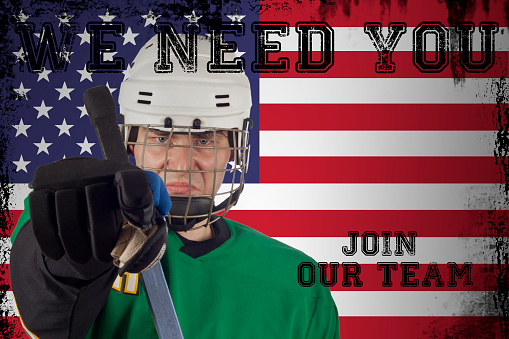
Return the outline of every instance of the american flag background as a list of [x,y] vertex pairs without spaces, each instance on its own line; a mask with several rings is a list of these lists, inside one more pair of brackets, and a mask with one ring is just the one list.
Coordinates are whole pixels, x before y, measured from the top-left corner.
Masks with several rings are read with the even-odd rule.
[[[236,42],[252,84],[254,129],[250,131],[251,155],[244,191],[237,206],[227,216],[304,251],[318,262],[339,264],[336,272],[328,265],[327,280],[338,279],[330,288],[340,315],[341,338],[509,338],[509,282],[507,241],[509,216],[509,153],[509,86],[507,82],[509,57],[509,4],[504,0],[425,0],[421,1],[361,0],[319,1],[315,0],[209,1],[91,1],[87,2],[5,1],[1,2],[0,57],[2,133],[0,146],[2,210],[0,285],[2,334],[4,338],[28,338],[22,330],[10,287],[9,265],[10,235],[22,210],[36,166],[69,157],[82,156],[102,157],[99,145],[85,110],[81,94],[90,87],[107,84],[116,100],[122,80],[129,75],[129,63],[147,40],[154,35],[154,24],[170,21],[178,30],[195,12],[204,35],[206,18],[245,22],[245,36],[226,35],[224,39]],[[333,29],[334,63],[326,72],[300,73],[294,68],[299,59],[299,36],[295,28],[298,22],[325,22]],[[421,72],[414,62],[414,31],[424,21],[440,22],[449,32],[448,65],[439,72]],[[250,26],[254,21],[289,23],[289,36],[269,35],[272,40],[280,42],[281,52],[268,54],[271,61],[288,57],[288,73],[253,73],[250,66],[255,59],[256,37]],[[32,23],[35,48],[44,25],[53,28],[59,59],[67,64],[65,71],[54,71],[48,58],[43,72],[31,73],[16,24]],[[454,26],[466,20],[474,24],[471,61],[483,60],[480,22],[497,22],[498,30],[494,35],[494,57],[492,67],[478,72],[469,72],[460,65],[459,38]],[[104,39],[115,43],[114,50],[104,51],[103,60],[125,59],[126,69],[121,72],[87,72],[86,63],[91,60],[90,34],[86,30],[87,22],[124,23],[123,34],[107,34]],[[388,37],[388,23],[406,23],[406,27],[391,56],[395,66],[394,72],[378,73],[375,68],[380,56],[364,26],[366,22],[380,22],[383,36]],[[425,34],[426,60],[435,60],[438,43],[434,34]],[[354,231],[358,233],[357,252],[352,257],[344,254]],[[77,26],[73,41],[61,44],[62,31]],[[353,284],[355,279],[344,279],[345,271],[357,267],[361,284]],[[408,243],[402,247],[402,255],[397,255],[396,232],[404,235]],[[313,35],[313,51],[320,51],[320,35]],[[390,270],[392,285],[382,284]],[[367,246],[361,251],[363,234]]]

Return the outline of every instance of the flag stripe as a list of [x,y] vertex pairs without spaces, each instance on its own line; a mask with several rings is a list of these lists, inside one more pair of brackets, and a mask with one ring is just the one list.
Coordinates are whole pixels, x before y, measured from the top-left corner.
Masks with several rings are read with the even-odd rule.
[[[259,157],[260,183],[500,183],[502,179],[500,160],[498,164],[493,157]],[[285,172],[281,169],[292,169]]]
[[11,286],[10,277],[10,265],[8,264],[0,264],[0,291],[10,291],[12,290]]
[[348,79],[336,78],[260,78],[260,103],[290,103],[294,104],[301,103],[357,103],[364,104],[377,103],[381,104],[392,103],[414,104],[423,103],[461,103],[465,104],[496,103],[497,99],[495,93],[489,94],[493,86],[494,90],[498,79],[487,79],[475,78],[465,79],[460,86],[454,86],[454,79],[438,79],[434,78],[426,79],[400,78],[370,78]]
[[499,310],[494,304],[493,298],[496,292],[486,291],[350,291],[333,291],[332,295],[337,305],[340,317],[363,316],[385,316],[383,317],[416,316],[495,316],[499,315]]
[[[339,316],[341,336],[345,338],[382,338],[401,339],[416,338],[441,337],[445,334],[449,335],[453,338],[481,338],[498,339],[504,338],[501,331],[504,325],[504,321],[502,317],[448,316],[450,317],[409,317],[405,316],[399,317],[353,317]],[[23,330],[20,319],[16,317],[9,316],[4,318],[10,325],[14,338],[26,339],[30,338]]]
[[19,317],[9,316],[4,316],[2,319],[4,320],[5,328],[6,331],[9,331],[9,335],[11,335],[11,338],[24,339],[31,339],[31,338],[24,330],[22,325],[21,320]]
[[458,130],[462,131],[473,130],[477,131],[490,130],[495,130],[499,128],[495,117],[498,110],[495,104],[391,104],[316,104],[260,104],[260,130],[395,130]]
[[[333,50],[336,52],[376,52],[377,50],[369,35],[364,32],[364,23],[358,27],[353,26],[345,27],[331,26],[334,33],[334,41]],[[295,27],[291,26],[289,29],[289,34],[285,37],[280,37],[276,34],[269,34],[268,41],[269,44],[276,42],[281,45],[276,49],[285,52],[292,52],[299,51],[299,36],[296,32]],[[414,40],[413,36],[414,26],[408,26],[406,33],[402,34],[400,39],[394,48],[394,52],[414,52]],[[500,27],[498,32],[494,35],[494,48],[495,54],[502,52],[509,51],[509,41],[506,36],[509,27]],[[472,44],[472,51],[477,52],[483,50],[480,43],[481,37],[478,28],[478,23],[476,23],[476,30],[473,35]],[[311,51],[322,51],[322,39],[312,33],[311,38]],[[435,39],[430,37],[424,41],[424,46],[427,51],[436,51],[436,45]],[[450,43],[446,46],[446,50],[455,52],[459,51],[459,43]],[[387,21],[382,26],[382,34],[386,40],[388,34]],[[444,27],[449,31],[451,36],[457,37],[455,31],[451,31],[449,27]],[[474,58],[471,60],[476,61],[481,59]],[[270,57],[269,60],[275,60]],[[370,62],[369,65],[374,65]],[[272,55],[277,56],[277,54]]]
[[[396,255],[396,237],[390,237],[390,248],[392,252],[391,256],[383,255],[383,237],[378,237],[366,236],[364,243],[358,236],[356,243],[356,252],[352,255],[346,255],[342,252],[344,247],[351,249],[351,238],[347,237],[275,237],[275,239],[300,250],[312,257],[316,262],[356,262],[360,264],[375,264],[379,262],[393,261],[402,262],[417,262],[425,264],[435,262],[439,264],[446,264],[451,261],[460,264],[470,262],[477,264],[492,264],[495,259],[490,251],[495,251],[495,247],[502,251],[508,251],[509,243],[500,243],[508,238],[465,237],[420,237],[418,235],[414,237],[415,243],[413,254],[404,247],[400,248],[402,255]],[[362,243],[366,244],[366,252],[362,251]],[[405,234],[406,238],[410,238],[408,234]],[[376,250],[374,245],[379,244]]]
[[[357,231],[361,234],[367,231],[374,231],[380,233],[389,230],[397,230],[405,232],[414,231],[421,237],[509,237],[509,228],[493,228],[499,221],[509,220],[509,210],[495,210],[491,211],[483,210],[429,211],[388,210],[374,211],[366,210],[361,213],[357,211],[339,210],[318,210],[314,211],[304,210],[243,210],[233,209],[228,212],[226,217],[247,225],[271,237],[348,237],[348,231],[353,230]],[[22,211],[21,211],[11,211],[13,215],[12,221],[15,226]],[[14,226],[7,232],[6,236],[10,237]]]
[[[333,298],[338,308],[340,317],[363,316],[454,316],[459,315],[466,316],[497,315],[497,308],[494,307],[493,296],[495,292],[486,291],[372,291],[332,291]],[[12,291],[7,291],[3,302],[0,306],[3,316],[19,316],[14,301]],[[464,309],[464,303],[492,306],[485,309],[477,307],[470,309]],[[447,303],[447,307],[442,306]]]
[[[478,3],[472,3],[468,6],[455,7],[449,12],[445,2],[422,1],[412,2],[413,1],[395,3],[387,2],[357,1],[333,2],[329,3],[317,2],[296,2],[271,0],[260,4],[260,21],[286,21],[293,25],[299,21],[325,21],[332,26],[363,26],[366,21],[381,21],[385,24],[398,21],[407,23],[410,27],[425,21],[439,21],[446,26],[449,19],[456,21],[463,20],[470,20],[476,23],[487,20],[501,22],[506,22],[505,14],[504,1],[491,1],[489,7],[485,7]],[[450,6],[459,6],[454,4]]]
[[299,156],[304,157],[343,156],[361,157],[394,156],[464,156],[475,157],[482,156],[493,157],[493,151],[496,145],[497,133],[490,131],[260,131],[260,157],[268,156],[277,157]]
[[389,338],[393,339],[426,338],[474,338],[497,339],[507,338],[503,331],[506,325],[503,316],[482,317],[474,316],[432,317],[409,317],[404,315],[399,317],[389,317],[381,316],[377,317],[367,316],[369,317],[343,316],[339,316],[341,338]]
[[[246,184],[242,196],[235,208],[241,210],[355,210],[476,210],[503,209],[504,193],[502,184]],[[26,184],[14,184],[14,194],[10,200],[12,208],[18,210],[24,209],[23,202],[30,190]],[[225,189],[232,185],[225,184],[221,187]]]
[[[413,52],[407,51],[394,51],[392,54],[392,61],[394,66],[394,72],[388,73],[377,73],[375,67],[375,63],[379,62],[379,53],[375,50],[366,52],[350,51],[335,52],[332,66],[324,72],[314,72],[304,73],[296,71],[296,65],[299,61],[299,52],[289,52],[269,53],[267,57],[267,62],[277,62],[282,58],[288,58],[288,72],[276,72],[260,73],[260,78],[370,78],[378,76],[382,78],[450,78],[454,77],[469,78],[499,78],[503,76],[507,78],[508,72],[509,51],[496,51],[492,66],[484,72],[466,72],[461,68],[455,67],[459,59],[459,52],[452,52],[448,55],[449,61],[448,66],[441,70],[436,72],[429,72],[423,71],[415,65]],[[319,52],[312,52],[311,61],[319,62],[321,57]],[[472,61],[481,60],[481,52],[472,52]],[[429,54],[425,60],[433,61],[435,52],[428,52]]]
[[[415,237],[415,243],[414,254],[410,253],[406,247],[401,247],[402,255],[395,255],[396,247],[396,237],[390,237],[390,249],[393,253],[392,257],[383,255],[383,238],[380,233],[377,238],[366,236],[366,242],[367,250],[375,254],[369,255],[363,253],[362,248],[361,233],[356,241],[357,249],[355,255],[346,255],[341,252],[344,246],[346,250],[351,248],[351,237],[274,237],[275,239],[300,250],[312,257],[316,262],[356,262],[360,264],[375,264],[381,261],[404,261],[426,263],[435,262],[441,264],[452,262],[460,263],[471,262],[475,264],[492,264],[494,258],[490,255],[486,254],[488,250],[498,247],[502,250],[507,250],[508,244],[500,244],[496,242],[507,238],[469,237]],[[0,238],[3,249],[10,251],[10,243],[9,238]],[[10,255],[6,255],[1,259],[0,264],[9,264]],[[410,238],[407,232],[404,237]],[[375,253],[375,243],[378,247]]]
[[365,210],[361,212],[354,210],[350,211],[318,210],[314,211],[304,210],[243,210],[233,209],[227,213],[226,217],[250,226],[267,235],[274,237],[347,237],[349,231],[356,231],[362,234],[367,231],[375,231],[381,235],[381,231],[392,231],[398,230],[404,232],[415,231],[419,237],[479,237],[488,236],[509,237],[509,229],[505,227],[492,227],[502,221],[509,220],[509,210],[497,210],[489,211],[485,210],[427,211],[417,211],[385,210],[381,211]]

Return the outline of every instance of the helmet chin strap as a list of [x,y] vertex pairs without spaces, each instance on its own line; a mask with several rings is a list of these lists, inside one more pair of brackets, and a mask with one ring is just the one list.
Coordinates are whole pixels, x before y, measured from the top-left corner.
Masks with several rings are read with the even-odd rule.
[[[178,232],[184,232],[189,230],[202,221],[207,219],[210,209],[211,199],[204,197],[191,197],[191,199],[184,197],[171,197],[172,205],[170,212],[166,217],[168,227],[171,231]],[[211,219],[215,220],[218,216],[214,215],[227,207],[230,199],[226,199],[220,204],[213,207]],[[231,206],[236,205],[243,187],[243,185],[231,195]],[[188,215],[187,219],[188,223],[184,223],[184,215]],[[188,203],[189,205],[189,209],[186,214]],[[179,217],[171,217],[175,215]],[[194,216],[200,216],[198,217],[193,217]]]

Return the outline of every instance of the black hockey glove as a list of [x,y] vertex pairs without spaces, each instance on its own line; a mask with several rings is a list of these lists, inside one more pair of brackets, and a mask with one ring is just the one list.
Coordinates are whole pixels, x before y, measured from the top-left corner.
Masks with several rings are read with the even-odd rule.
[[[154,206],[154,199],[146,172],[131,164],[91,158],[70,158],[36,168],[33,183],[34,190],[29,196],[29,211],[35,237],[44,255],[54,261],[63,260],[72,265],[82,279],[91,279],[112,266],[113,261],[120,269],[119,273],[128,272],[137,273],[149,268],[158,261],[164,252],[167,238],[167,229],[164,219]],[[159,177],[159,183],[151,176],[152,185],[164,185]],[[158,194],[168,193],[159,189]],[[162,200],[156,196],[157,201]]]

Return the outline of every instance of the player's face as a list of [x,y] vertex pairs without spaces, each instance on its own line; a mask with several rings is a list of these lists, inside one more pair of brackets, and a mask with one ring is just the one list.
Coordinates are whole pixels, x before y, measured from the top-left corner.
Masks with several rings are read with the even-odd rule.
[[[228,136],[225,131],[216,132],[214,141],[214,133],[192,134],[191,139],[188,133],[177,134],[173,133],[168,145],[169,133],[151,129],[147,130],[139,127],[137,142],[144,142],[146,136],[146,143],[155,145],[147,145],[143,152],[143,145],[135,145],[132,150],[138,166],[156,172],[165,182],[169,195],[188,195],[191,187],[191,195],[210,195],[217,192],[223,180],[225,171],[217,171],[214,176],[215,165],[217,160],[217,169],[225,169],[231,155],[231,151],[227,149],[214,149],[213,146],[229,148]],[[212,148],[198,148],[204,146]],[[217,158],[214,156],[217,151]],[[191,152],[191,142],[193,147]]]

